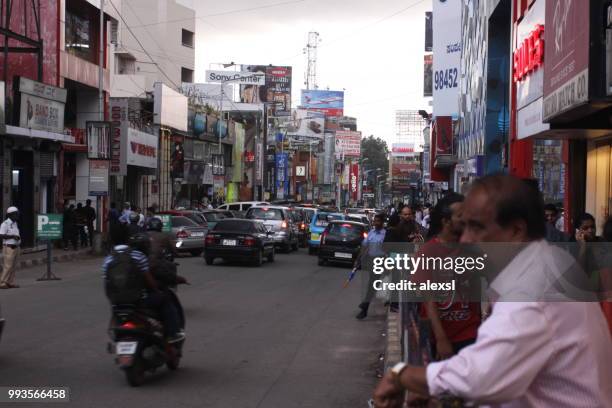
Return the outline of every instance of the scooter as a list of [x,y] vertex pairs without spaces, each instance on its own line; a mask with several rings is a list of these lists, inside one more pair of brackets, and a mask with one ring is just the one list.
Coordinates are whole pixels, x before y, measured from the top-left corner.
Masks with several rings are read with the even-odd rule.
[[[165,364],[171,370],[178,369],[182,354],[184,339],[173,343],[168,343],[164,336],[163,324],[157,319],[156,311],[138,308],[128,305],[113,306],[113,315],[109,332],[111,340],[108,344],[108,352],[115,355],[115,361],[125,373],[127,381],[131,386],[139,386],[144,383],[146,372],[154,372]],[[184,317],[181,309],[180,316],[184,324]]]

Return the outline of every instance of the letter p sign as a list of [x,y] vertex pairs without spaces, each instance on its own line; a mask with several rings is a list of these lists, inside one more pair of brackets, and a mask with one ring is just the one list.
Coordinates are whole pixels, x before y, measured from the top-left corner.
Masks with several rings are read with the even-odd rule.
[[49,224],[49,217],[46,215],[38,215],[38,221],[37,230],[39,231],[43,231],[44,227]]

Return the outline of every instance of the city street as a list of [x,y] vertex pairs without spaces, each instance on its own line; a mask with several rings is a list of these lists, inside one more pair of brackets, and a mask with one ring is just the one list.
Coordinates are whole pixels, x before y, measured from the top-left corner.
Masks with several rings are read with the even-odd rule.
[[[360,280],[347,289],[341,288],[348,271],[344,268],[317,266],[316,259],[301,249],[298,253],[278,254],[275,263],[256,267],[218,264],[207,267],[202,258],[181,257],[179,271],[191,282],[191,286],[181,286],[179,291],[187,316],[187,340],[180,368],[176,373],[163,369],[151,376],[142,388],[130,388],[106,350],[109,307],[103,292],[100,268],[101,258],[54,265],[54,272],[63,280],[54,282],[35,282],[44,271],[42,267],[18,271],[17,280],[22,289],[2,291],[1,304],[7,323],[0,347],[0,386],[66,386],[71,388],[71,407],[365,407],[377,381],[378,357],[384,349],[382,333],[385,320],[382,305],[372,311],[372,317],[362,321],[354,319],[360,295]],[[19,406],[39,406],[25,403]]]

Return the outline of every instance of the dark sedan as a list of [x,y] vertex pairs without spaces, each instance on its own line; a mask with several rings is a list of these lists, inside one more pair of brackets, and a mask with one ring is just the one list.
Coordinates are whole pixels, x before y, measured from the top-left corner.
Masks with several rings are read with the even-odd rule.
[[271,235],[261,221],[238,219],[222,219],[215,226],[208,234],[205,241],[205,260],[207,265],[213,265],[215,258],[222,258],[226,260],[234,260],[247,261],[256,266],[261,266],[265,257],[268,262],[274,262],[275,255],[274,242]]
[[359,253],[363,239],[367,236],[368,230],[368,226],[359,222],[340,220],[338,221],[331,221],[327,226],[321,236],[318,261],[319,265],[324,265],[328,262],[334,262],[352,264],[354,263]]

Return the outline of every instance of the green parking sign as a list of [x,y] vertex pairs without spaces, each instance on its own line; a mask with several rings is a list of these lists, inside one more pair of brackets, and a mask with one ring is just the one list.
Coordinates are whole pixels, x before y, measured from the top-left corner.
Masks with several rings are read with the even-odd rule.
[[63,229],[63,214],[39,214],[37,217],[37,238],[41,240],[51,240],[62,239]]
[[162,232],[172,232],[171,217],[170,215],[156,215],[155,217],[161,220],[163,224]]

